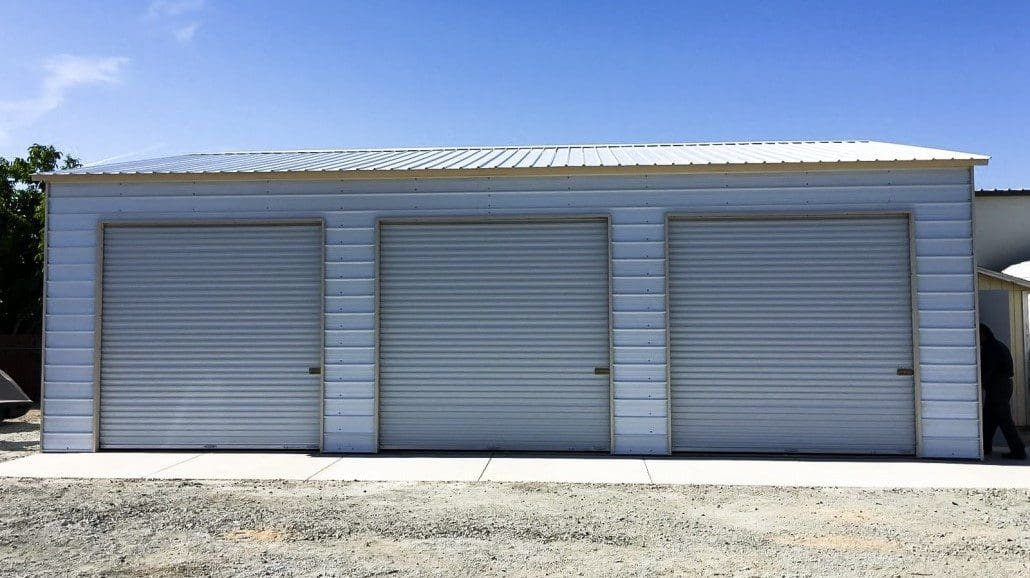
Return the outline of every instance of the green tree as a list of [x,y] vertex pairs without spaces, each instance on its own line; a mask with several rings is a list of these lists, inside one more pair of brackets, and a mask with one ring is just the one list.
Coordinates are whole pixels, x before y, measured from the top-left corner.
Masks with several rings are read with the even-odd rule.
[[80,167],[80,161],[59,151],[54,146],[34,144],[29,147],[27,157],[10,160],[0,157],[0,334],[19,334],[36,332],[41,329],[42,316],[43,264],[43,248],[45,208],[45,186],[41,183],[32,182],[33,173]]

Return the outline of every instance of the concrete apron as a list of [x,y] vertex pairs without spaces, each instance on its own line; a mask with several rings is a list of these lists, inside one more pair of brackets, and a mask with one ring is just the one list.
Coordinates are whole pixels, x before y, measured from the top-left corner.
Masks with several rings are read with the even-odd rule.
[[570,455],[506,454],[390,454],[350,456],[280,452],[103,452],[95,453],[54,453],[38,454],[0,463],[0,478],[75,478],[235,480],[294,480],[585,483],[610,484],[736,485],[749,486],[904,488],[1030,488],[1030,462],[954,462],[905,460],[723,457],[670,457],[648,458]]

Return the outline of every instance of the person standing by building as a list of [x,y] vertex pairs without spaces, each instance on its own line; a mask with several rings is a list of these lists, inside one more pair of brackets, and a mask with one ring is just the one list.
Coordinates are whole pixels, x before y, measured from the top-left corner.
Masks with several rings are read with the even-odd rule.
[[1010,450],[1004,457],[1014,459],[1025,459],[1027,456],[1025,447],[1011,415],[1010,400],[1013,393],[1013,363],[1010,351],[1004,344],[994,337],[993,333],[985,324],[980,324],[981,383],[983,390],[983,419],[984,451],[985,455],[991,455],[995,431],[1000,428]]

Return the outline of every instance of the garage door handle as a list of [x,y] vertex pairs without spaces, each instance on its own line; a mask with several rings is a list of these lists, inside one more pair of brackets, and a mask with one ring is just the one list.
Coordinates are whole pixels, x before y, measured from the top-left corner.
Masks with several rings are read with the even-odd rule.
[[896,372],[897,375],[902,376],[913,376],[915,371],[911,368],[898,368]]
[[610,368],[608,367],[595,367],[593,371],[594,375],[609,375],[610,373]]
[[320,375],[322,371],[321,372],[321,367],[316,366],[314,367],[309,367],[308,370],[308,374],[315,375]]

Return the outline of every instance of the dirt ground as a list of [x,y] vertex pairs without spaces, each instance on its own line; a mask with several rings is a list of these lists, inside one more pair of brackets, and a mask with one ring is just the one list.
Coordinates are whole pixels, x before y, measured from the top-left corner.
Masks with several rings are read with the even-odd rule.
[[[855,576],[1030,575],[1030,490],[875,490],[479,483],[209,482],[110,480],[0,480],[0,574],[15,576],[493,576],[563,576],[822,575]],[[11,422],[0,426],[0,456],[34,450],[27,428]]]

